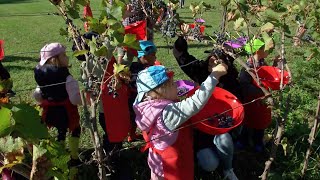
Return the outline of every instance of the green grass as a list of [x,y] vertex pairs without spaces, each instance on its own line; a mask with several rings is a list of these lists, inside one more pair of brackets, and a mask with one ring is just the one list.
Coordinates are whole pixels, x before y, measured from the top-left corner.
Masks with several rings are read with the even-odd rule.
[[[60,42],[68,46],[70,51],[72,43],[65,40],[65,38],[59,35],[59,29],[66,27],[64,20],[61,16],[45,15],[56,11],[55,7],[45,0],[0,0],[0,39],[5,39],[5,52],[6,56],[3,62],[4,66],[9,70],[14,82],[13,90],[17,92],[16,100],[21,100],[29,102],[34,102],[31,96],[32,90],[36,85],[33,75],[33,69],[37,64],[39,56],[39,51],[44,44],[52,42]],[[295,179],[299,173],[300,165],[304,153],[306,149],[306,141],[299,141],[306,138],[309,131],[308,124],[313,119],[316,105],[316,100],[320,86],[319,77],[314,75],[319,73],[319,59],[314,59],[307,63],[303,58],[304,48],[300,48],[292,47],[291,40],[286,40],[286,56],[293,75],[294,86],[291,89],[284,92],[286,96],[289,92],[292,94],[291,109],[288,118],[288,123],[285,135],[288,139],[288,155],[284,156],[280,148],[276,162],[271,166],[275,177],[279,175],[289,179]],[[187,79],[187,77],[180,69],[173,56],[171,47],[176,38],[167,40],[156,32],[154,41],[158,48],[157,56],[160,61],[168,67],[174,68],[176,79]],[[214,4],[215,8],[205,13],[203,17],[206,21],[206,33],[211,34],[215,30],[219,29],[221,18],[220,6],[218,1],[205,0],[206,3]],[[260,173],[253,175],[244,170],[251,170],[241,167],[246,165],[240,162],[252,164],[263,168],[264,159],[258,162],[252,154],[247,163],[244,157],[236,157],[237,161],[235,169],[237,174],[244,179],[251,177],[257,177]],[[208,56],[202,52],[212,48],[212,46],[196,42],[189,42],[189,53],[200,59],[204,59]],[[186,8],[177,10],[181,18],[187,22],[192,22],[191,11],[187,7],[192,2],[198,2],[194,0],[186,2]],[[85,129],[81,136],[81,148],[92,148],[89,132]],[[80,79],[79,74],[79,63],[75,58],[71,57],[72,53],[68,52],[72,63],[71,72],[75,78]],[[95,16],[98,13],[99,1],[92,1],[92,7]],[[312,170],[313,175],[309,175],[309,179],[317,179],[320,173]],[[312,168],[319,160],[319,156],[315,155],[311,162]],[[319,141],[315,142],[315,149],[320,145]],[[146,167],[137,165],[136,169],[142,169]],[[215,173],[208,176],[212,178],[218,174]],[[30,14],[23,16],[15,16],[19,14]],[[83,28],[78,20],[76,24]],[[242,154],[236,154],[236,156],[242,156]],[[269,131],[273,130],[272,126]],[[230,27],[229,31],[233,31]]]

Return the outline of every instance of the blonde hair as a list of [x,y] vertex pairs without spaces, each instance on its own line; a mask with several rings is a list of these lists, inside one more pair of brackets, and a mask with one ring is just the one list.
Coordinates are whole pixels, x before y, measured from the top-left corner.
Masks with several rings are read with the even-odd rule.
[[173,78],[171,78],[159,86],[153,89],[147,93],[146,94],[147,97],[151,97],[151,99],[162,99],[166,97],[165,94],[167,94],[168,86],[169,88],[172,84],[173,80]]
[[[58,57],[63,53],[61,53],[48,59],[45,64],[48,64],[53,65],[57,67],[65,67],[63,63],[62,64],[62,60]],[[72,66],[68,65],[67,68],[68,66],[68,68]]]

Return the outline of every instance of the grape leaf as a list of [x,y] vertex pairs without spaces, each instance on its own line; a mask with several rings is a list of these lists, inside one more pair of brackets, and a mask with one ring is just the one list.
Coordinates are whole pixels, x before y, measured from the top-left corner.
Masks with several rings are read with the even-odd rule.
[[[90,51],[91,54],[95,54],[93,53],[95,52],[97,48],[95,43],[92,39],[92,41],[89,41],[88,43]],[[93,37],[93,39],[94,39],[94,38]]]
[[124,39],[124,38],[123,34],[117,31],[115,31],[113,32],[111,37],[115,38],[114,39],[112,43],[114,43],[117,47],[118,44],[123,43]]
[[90,17],[87,18],[90,29],[91,30],[100,34],[102,34],[104,31],[105,33],[106,27],[104,24],[100,23],[100,21],[98,19]]
[[76,57],[80,55],[83,55],[89,52],[88,50],[81,50],[79,51],[75,51],[73,54],[74,57]]
[[125,34],[123,43],[124,43],[125,46],[135,49],[140,49],[140,47],[139,43],[136,39],[136,35],[132,34]]
[[268,51],[269,51],[273,49],[274,47],[274,42],[272,38],[272,37],[269,36],[268,33],[264,32],[262,33],[262,37],[264,41],[265,45],[265,49],[263,50]]
[[242,29],[247,27],[247,25],[244,19],[245,18],[238,18],[234,23],[234,30],[238,30],[238,31]]
[[60,28],[59,30],[59,34],[62,36],[68,36],[68,31],[66,29]]
[[50,158],[51,162],[53,166],[62,170],[62,172],[66,172],[68,169],[68,163],[70,160],[70,155],[66,154],[64,155],[57,156],[53,158]]
[[114,74],[118,74],[123,71],[126,72],[130,71],[129,70],[129,68],[125,65],[114,63],[113,65],[114,69],[114,71],[113,69]]
[[17,164],[20,164],[24,158],[24,152],[23,154],[24,148],[23,150],[24,143],[22,139],[20,138],[14,138],[11,136],[5,136],[7,137],[0,138],[0,144],[1,144],[0,148],[0,152],[4,154],[4,164],[1,168],[0,166],[0,174],[4,168],[10,168]]
[[262,32],[270,32],[274,30],[274,25],[272,23],[268,22],[262,26],[260,30]]
[[88,4],[88,0],[74,0],[76,4],[81,4],[79,5],[86,6]]
[[94,52],[94,55],[97,56],[107,56],[108,54],[108,50],[106,46],[102,46]]
[[312,47],[314,48],[307,49],[305,53],[304,52],[304,56],[306,59],[308,61],[315,57],[316,55],[317,57],[320,53],[317,47]]
[[19,104],[12,107],[12,116],[15,122],[14,131],[21,137],[25,139],[36,140],[46,138],[49,136],[47,127],[41,122],[41,117],[40,119],[39,113],[35,108],[27,104]]
[[8,153],[16,151],[21,151],[19,150],[23,149],[24,143],[22,138],[18,137],[19,138],[14,138],[11,136],[8,136],[0,138],[0,144],[1,144],[0,148],[0,152],[5,153],[5,154]]
[[227,6],[230,2],[230,0],[220,0],[220,4],[223,6]]
[[12,126],[11,117],[12,115],[10,109],[4,107],[0,107],[0,115],[1,119],[0,124],[0,137],[2,137],[8,135],[12,132]]
[[68,162],[71,160],[70,155],[65,148],[64,143],[65,142],[59,142],[53,139],[49,139],[51,140],[44,140],[41,142],[41,146],[45,149],[47,150],[46,155],[50,160],[52,165],[52,167],[47,174],[53,177],[57,177],[59,179],[67,179],[69,172],[68,166]]
[[112,6],[110,9],[110,16],[114,17],[116,20],[120,21],[122,20],[123,12],[123,8],[120,6]]
[[77,19],[81,17],[80,16],[77,10],[75,10],[77,9],[70,6],[66,6],[67,10],[67,12],[73,19]]
[[38,145],[33,145],[33,161],[34,161],[41,157],[46,153],[47,153],[47,148],[46,150],[44,146],[43,148],[43,142],[39,142],[41,143]]

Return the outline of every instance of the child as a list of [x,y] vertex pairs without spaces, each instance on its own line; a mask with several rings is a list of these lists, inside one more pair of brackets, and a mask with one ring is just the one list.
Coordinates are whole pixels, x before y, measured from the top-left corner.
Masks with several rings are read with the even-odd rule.
[[130,118],[132,122],[132,126],[130,134],[128,138],[129,142],[134,140],[139,137],[136,133],[135,113],[134,112],[132,105],[134,102],[137,95],[136,79],[139,72],[148,67],[151,66],[155,65],[156,61],[156,53],[157,49],[153,42],[149,41],[145,41],[141,40],[142,41],[139,41],[141,50],[138,51],[138,60],[137,62],[133,62],[130,67],[131,76],[130,85],[130,94],[128,103],[130,112]]
[[[234,59],[226,54],[221,50],[213,49],[211,53],[205,61],[198,60],[193,56],[188,53],[188,46],[187,42],[183,37],[179,37],[174,44],[173,53],[178,63],[183,71],[194,81],[199,84],[203,83],[205,79],[211,72],[212,68],[217,60],[221,60],[228,65],[228,73],[220,78],[219,83],[216,85],[227,90],[235,95],[239,98],[240,92],[239,83],[237,79],[238,75],[238,72],[233,63]],[[233,150],[233,142],[232,138],[229,133],[218,135],[211,135],[207,134],[195,129],[194,132],[194,147],[198,163],[202,169],[208,172],[214,171],[218,167],[219,163],[223,163],[223,168],[224,176],[229,180],[236,180],[237,178],[234,172],[232,166],[234,148]]]
[[[240,137],[236,144],[237,148],[242,149],[246,146],[249,145],[249,141],[252,140],[256,152],[262,152],[264,149],[263,139],[264,135],[264,130],[268,127],[271,122],[271,109],[267,107],[267,105],[263,104],[262,100],[259,100],[245,106],[245,116],[243,121],[243,125]],[[261,89],[253,84],[253,80],[249,73],[243,68],[240,73],[240,81],[242,92],[243,99],[243,103],[249,102],[258,97],[265,96]],[[257,68],[266,64],[264,60],[268,55],[268,52],[265,51],[264,48],[265,43],[258,39],[252,40],[252,48],[249,43],[245,46],[245,50],[250,54],[254,53],[252,57],[247,60],[247,64],[250,68],[254,67],[253,63],[255,63]]]
[[52,43],[44,45],[40,52],[40,61],[34,70],[34,76],[38,86],[33,94],[36,101],[38,101],[43,109],[42,115],[42,119],[48,126],[52,126],[58,128],[58,141],[65,141],[68,128],[72,135],[69,139],[69,145],[71,158],[75,160],[78,159],[78,148],[81,129],[80,130],[79,119],[80,119],[77,107],[81,102],[78,83],[71,75],[68,68],[68,58],[66,54],[66,49],[61,43]]
[[136,115],[136,122],[138,126],[144,133],[144,138],[150,148],[149,150],[148,163],[151,170],[151,179],[184,179],[182,180],[194,179],[193,141],[192,130],[188,128],[177,129],[185,122],[205,105],[212,93],[214,88],[217,84],[219,78],[227,73],[227,66],[222,63],[212,68],[212,72],[195,93],[194,95],[178,103],[177,90],[176,84],[173,80],[173,72],[169,71],[163,66],[152,66],[139,72],[137,79],[137,86],[138,94],[135,100],[134,107]]

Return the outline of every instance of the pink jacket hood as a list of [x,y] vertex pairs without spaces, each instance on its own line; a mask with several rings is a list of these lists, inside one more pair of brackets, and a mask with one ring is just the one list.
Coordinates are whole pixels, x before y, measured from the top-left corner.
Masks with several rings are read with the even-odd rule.
[[133,107],[136,114],[136,118],[135,120],[136,122],[138,127],[143,131],[149,131],[151,127],[155,125],[155,124],[159,117],[160,119],[163,109],[169,104],[173,102],[169,100],[156,99],[158,100],[151,100],[142,102],[138,104]]

